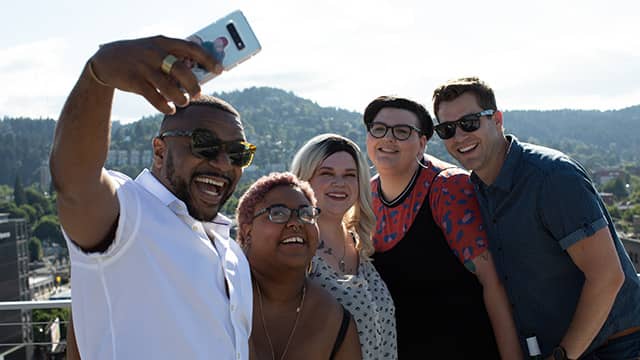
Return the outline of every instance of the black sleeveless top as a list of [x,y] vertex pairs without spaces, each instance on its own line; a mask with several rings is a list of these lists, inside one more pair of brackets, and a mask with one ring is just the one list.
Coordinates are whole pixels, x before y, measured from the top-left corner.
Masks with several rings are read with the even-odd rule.
[[[448,359],[500,359],[498,349],[482,296],[482,287],[476,277],[464,267],[448,245],[442,232],[433,219],[429,201],[424,201],[415,219],[402,239],[389,250],[375,253],[373,263],[388,287],[396,307],[398,354],[400,360],[413,359],[425,359],[437,356]],[[402,201],[394,201],[395,206],[402,206]],[[411,192],[407,191],[404,196]]]
[[333,360],[335,357],[335,355],[340,348],[345,338],[352,315],[350,313],[347,309],[343,307],[343,315],[340,327],[330,356],[330,360]]

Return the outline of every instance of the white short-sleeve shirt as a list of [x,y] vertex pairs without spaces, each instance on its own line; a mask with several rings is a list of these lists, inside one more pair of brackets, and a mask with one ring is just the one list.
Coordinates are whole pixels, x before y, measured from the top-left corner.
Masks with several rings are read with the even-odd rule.
[[106,251],[101,253],[85,253],[66,236],[72,263],[72,303],[74,327],[82,359],[249,359],[248,342],[252,321],[252,292],[249,265],[240,247],[229,238],[230,220],[220,214],[211,222],[200,222],[189,216],[186,206],[161,184],[149,171],[145,170],[134,181],[119,172],[109,172],[117,184],[120,213],[114,241]]

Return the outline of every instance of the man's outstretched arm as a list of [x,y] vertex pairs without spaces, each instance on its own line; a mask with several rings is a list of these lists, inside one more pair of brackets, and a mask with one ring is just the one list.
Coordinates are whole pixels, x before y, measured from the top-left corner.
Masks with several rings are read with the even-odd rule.
[[210,71],[220,72],[213,58],[199,46],[187,41],[158,36],[150,38],[121,41],[105,44],[87,63],[65,104],[57,124],[50,156],[50,166],[53,183],[57,192],[57,203],[61,223],[67,233],[77,244],[86,249],[94,248],[105,241],[113,229],[119,213],[119,207],[113,181],[103,168],[108,152],[110,128],[110,114],[115,89],[136,93],[144,97],[161,112],[168,114],[176,111],[171,102],[179,106],[187,105],[188,99],[181,87],[192,97],[199,95],[200,88],[190,69],[180,61],[175,62],[168,74],[162,71],[163,60],[170,54],[180,59],[190,58],[205,66]]

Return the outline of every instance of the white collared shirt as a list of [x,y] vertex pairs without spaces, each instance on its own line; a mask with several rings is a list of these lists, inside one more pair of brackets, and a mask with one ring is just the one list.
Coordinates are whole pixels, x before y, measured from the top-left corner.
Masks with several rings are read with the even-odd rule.
[[149,171],[145,170],[134,181],[118,172],[109,172],[118,185],[117,193],[120,205],[120,214],[115,240],[104,253],[86,253],[67,239],[72,262],[73,316],[79,350],[83,359],[213,359],[248,359],[248,339],[251,331],[252,293],[249,265],[239,245],[229,238],[230,220],[220,214],[211,222],[200,222],[189,215],[185,204],[164,187]]

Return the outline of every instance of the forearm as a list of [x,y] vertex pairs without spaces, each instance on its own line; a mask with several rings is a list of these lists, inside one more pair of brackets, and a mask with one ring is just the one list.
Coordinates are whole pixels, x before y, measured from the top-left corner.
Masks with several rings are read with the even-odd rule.
[[476,274],[483,287],[483,297],[498,346],[500,354],[502,359],[522,359],[523,355],[510,303],[507,296],[505,288],[500,281],[490,252],[486,250],[472,261],[476,270]]
[[89,187],[99,186],[101,171],[107,156],[109,140],[110,125],[109,116],[115,89],[101,85],[93,79],[86,66],[82,73],[64,106],[56,127],[50,158],[50,165],[53,183],[60,195],[66,197],[81,193]]
[[591,280],[587,279],[584,284],[578,304],[572,320],[568,329],[560,344],[565,348],[568,358],[575,359],[582,355],[601,329],[609,314],[618,292],[621,287],[624,280],[624,274],[617,273],[609,277]]
[[64,106],[56,127],[50,158],[50,166],[53,183],[57,192],[57,204],[60,221],[68,235],[82,248],[90,249],[107,240],[107,236],[112,230],[119,211],[114,185],[103,169],[108,150],[110,126],[109,118],[114,89],[100,84],[91,77],[86,66]]
[[483,296],[485,304],[496,339],[501,357],[503,359],[523,359],[522,351],[513,317],[511,306],[509,302],[504,288],[501,283],[497,282],[492,285],[487,284],[483,289]]

